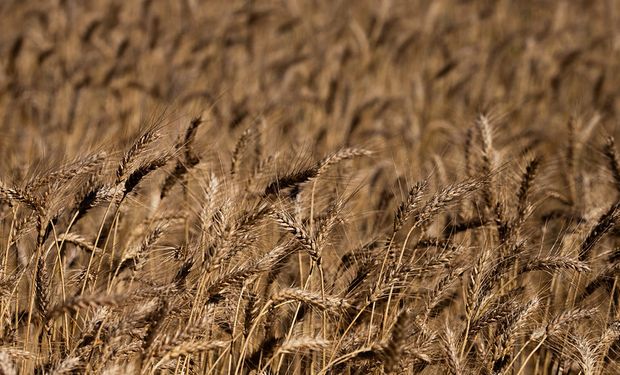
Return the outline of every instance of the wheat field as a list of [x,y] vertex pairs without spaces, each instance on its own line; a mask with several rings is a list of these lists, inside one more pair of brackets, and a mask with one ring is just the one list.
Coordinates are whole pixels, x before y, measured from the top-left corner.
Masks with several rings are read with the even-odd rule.
[[592,375],[620,373],[620,157],[614,138],[620,137],[620,1],[313,0],[243,1],[3,0],[0,9],[0,374],[423,374]]

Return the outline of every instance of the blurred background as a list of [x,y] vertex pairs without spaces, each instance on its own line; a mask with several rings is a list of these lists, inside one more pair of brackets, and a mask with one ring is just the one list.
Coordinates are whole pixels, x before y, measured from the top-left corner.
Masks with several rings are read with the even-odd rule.
[[19,166],[48,165],[51,159],[74,157],[97,147],[122,147],[145,124],[161,121],[177,132],[194,116],[203,116],[202,150],[219,159],[221,150],[228,153],[243,130],[257,124],[264,127],[266,148],[294,147],[319,156],[340,146],[353,145],[371,147],[398,169],[437,170],[430,156],[436,154],[462,169],[462,146],[466,141],[466,131],[481,111],[492,119],[497,148],[516,153],[536,147],[557,147],[558,133],[566,133],[569,119],[575,120],[580,148],[588,149],[594,134],[617,135],[620,98],[620,1],[351,1],[197,1],[112,1],[4,1],[0,2],[0,160],[3,172],[20,181]]

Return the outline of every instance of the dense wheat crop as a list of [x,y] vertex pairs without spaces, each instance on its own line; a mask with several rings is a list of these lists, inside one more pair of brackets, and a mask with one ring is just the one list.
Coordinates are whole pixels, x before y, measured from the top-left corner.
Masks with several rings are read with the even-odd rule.
[[618,374],[620,369],[620,153],[613,138],[620,136],[620,3],[616,1],[466,1],[344,0],[237,1],[5,0],[0,2],[0,369],[2,374],[478,374]]

